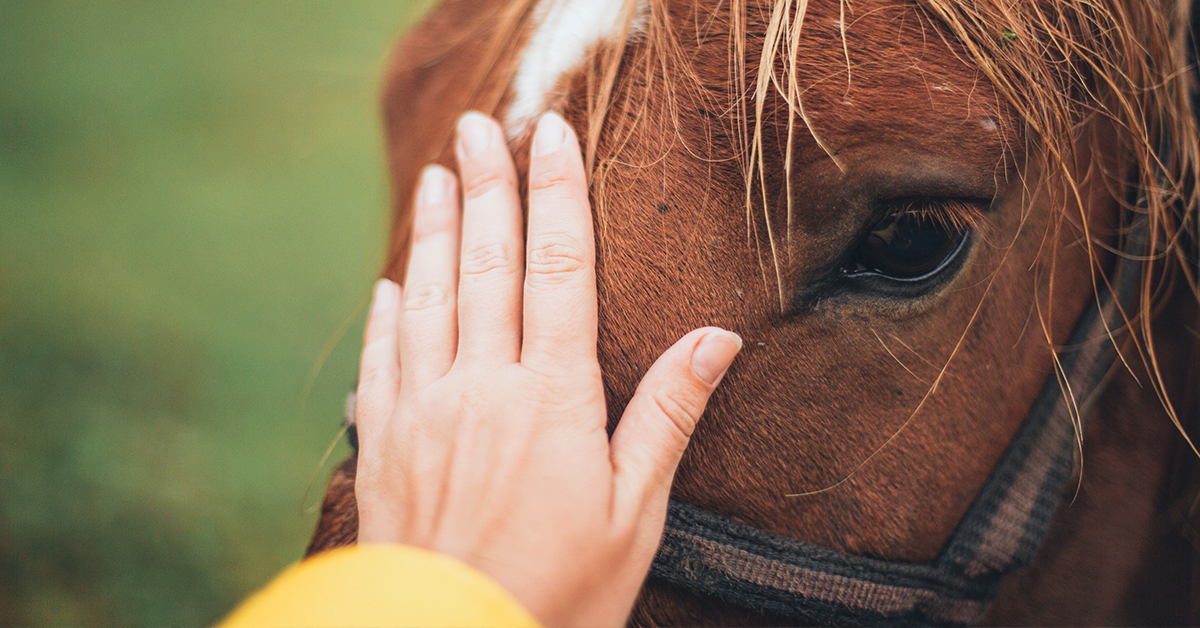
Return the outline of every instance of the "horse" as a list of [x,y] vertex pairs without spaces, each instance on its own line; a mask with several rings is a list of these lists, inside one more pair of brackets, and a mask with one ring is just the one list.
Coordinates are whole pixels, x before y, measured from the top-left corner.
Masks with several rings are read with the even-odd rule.
[[[663,545],[631,619],[632,624],[1010,624],[1193,623],[1200,620],[1198,405],[1197,175],[1200,171],[1189,49],[1190,1],[1157,0],[443,0],[396,46],[381,95],[393,198],[393,228],[383,275],[398,280],[404,272],[417,174],[428,161],[455,167],[450,141],[456,116],[473,108],[500,118],[524,173],[532,122],[547,109],[561,112],[582,137],[596,223],[600,358],[611,422],[615,422],[643,372],[674,339],[698,325],[719,325],[743,335],[746,347],[713,397],[677,472]],[[309,554],[355,542],[353,457],[333,472]]]

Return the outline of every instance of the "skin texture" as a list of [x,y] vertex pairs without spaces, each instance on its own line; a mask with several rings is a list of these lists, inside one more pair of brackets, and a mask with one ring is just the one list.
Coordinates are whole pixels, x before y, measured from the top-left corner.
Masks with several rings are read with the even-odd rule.
[[[789,240],[784,161],[788,119],[782,98],[767,100],[764,136],[768,209],[758,199],[748,212],[732,129],[715,114],[714,100],[679,89],[675,108],[668,108],[662,87],[633,80],[617,85],[624,102],[649,103],[645,109],[614,109],[596,151],[600,161],[615,150],[604,139],[636,118],[640,130],[605,179],[605,197],[596,210],[599,354],[611,430],[645,370],[674,340],[698,325],[714,324],[740,333],[746,348],[712,399],[675,476],[672,497],[774,532],[847,552],[914,562],[933,560],[951,535],[1051,373],[1050,342],[1063,343],[1094,292],[1077,229],[1051,220],[1054,215],[1079,215],[1076,207],[1055,208],[1036,189],[1040,165],[1025,162],[1018,126],[964,57],[907,3],[854,2],[855,19],[845,34],[853,75],[847,78],[838,2],[810,4],[799,68],[813,127],[842,167],[801,127],[793,143],[792,224]],[[1124,603],[1162,521],[1169,461],[1178,444],[1155,396],[1138,388],[1131,375],[1116,375],[1086,436],[1083,497],[1057,515],[1052,538],[1033,566],[1010,579],[987,620],[999,623],[1093,623],[1135,612]],[[487,54],[480,31],[504,2],[446,2],[400,44],[386,81],[384,109],[396,202],[391,277],[403,271],[416,175],[428,159],[455,165],[443,148],[456,110],[445,103],[503,111],[506,55],[477,90],[467,92],[461,79]],[[986,199],[971,251],[948,280],[916,296],[822,282],[829,268],[854,242],[882,203],[911,196]],[[672,3],[671,21],[706,93],[729,96],[728,29],[723,16],[683,1]],[[642,624],[776,624],[780,621],[651,581],[633,617]],[[312,549],[353,541],[345,470],[334,478]],[[1099,240],[1110,242],[1117,203],[1100,177],[1085,177],[1081,189]],[[587,77],[566,76],[564,115],[576,129],[585,128]],[[747,48],[761,47],[764,13],[751,10]],[[1163,363],[1190,365],[1191,345],[1170,350]],[[1053,301],[1053,317],[1039,321],[1036,305]],[[774,258],[766,241],[768,221],[778,240]],[[1174,305],[1178,320],[1195,320],[1187,305]],[[626,61],[636,68],[639,47],[626,51]],[[1054,269],[1040,262],[1056,247]],[[834,487],[806,498],[785,495]],[[1188,379],[1172,383],[1182,399]]]

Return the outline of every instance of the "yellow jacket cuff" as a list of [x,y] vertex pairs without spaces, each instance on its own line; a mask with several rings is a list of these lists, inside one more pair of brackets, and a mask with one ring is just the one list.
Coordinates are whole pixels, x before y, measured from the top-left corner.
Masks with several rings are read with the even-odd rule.
[[279,626],[301,627],[340,626],[490,626],[502,627],[537,626],[538,622],[505,590],[484,574],[450,557],[426,550],[401,545],[363,545],[336,549],[303,561],[285,570],[263,589],[241,604],[220,626],[229,628]]

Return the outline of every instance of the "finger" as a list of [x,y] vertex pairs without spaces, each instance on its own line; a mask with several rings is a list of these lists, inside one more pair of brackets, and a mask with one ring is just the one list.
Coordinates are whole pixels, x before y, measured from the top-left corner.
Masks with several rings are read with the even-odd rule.
[[618,499],[632,500],[639,504],[661,505],[664,513],[675,471],[709,398],[742,346],[741,338],[734,333],[715,328],[703,328],[690,333],[661,355],[643,378],[624,412],[611,441],[615,488]]
[[519,356],[519,346],[523,239],[521,206],[516,171],[500,126],[489,117],[477,112],[468,112],[459,121],[456,147],[463,187],[462,247],[458,299],[459,329],[459,360],[482,357],[507,362],[515,362]]
[[541,362],[553,367],[568,367],[583,360],[595,362],[597,328],[594,235],[585,173],[576,136],[564,119],[551,112],[540,119],[532,142],[529,195],[529,227],[524,296],[522,363]]
[[373,301],[364,336],[364,346],[360,364],[360,373],[355,402],[355,421],[360,437],[378,432],[394,412],[400,385],[398,331],[401,291],[398,285],[386,279],[380,279],[375,285]]
[[415,202],[413,241],[404,289],[404,296],[400,322],[400,339],[402,384],[420,387],[445,374],[453,363],[457,342],[456,296],[459,242],[459,217],[455,176],[444,168],[434,165],[423,170]]

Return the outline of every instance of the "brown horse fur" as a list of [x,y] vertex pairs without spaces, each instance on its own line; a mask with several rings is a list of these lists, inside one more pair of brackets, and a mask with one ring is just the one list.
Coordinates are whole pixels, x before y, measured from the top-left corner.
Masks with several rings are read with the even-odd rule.
[[[1001,624],[1185,623],[1200,620],[1200,565],[1167,513],[1186,511],[1195,455],[1180,433],[1196,423],[1196,299],[1184,260],[1194,219],[1195,124],[1182,115],[1180,22],[1188,13],[1142,0],[985,3],[941,1],[652,0],[648,25],[625,45],[606,46],[561,82],[557,106],[587,140],[597,220],[601,363],[613,421],[654,358],[687,330],[712,323],[740,332],[747,346],[712,399],[677,474],[672,497],[768,530],[842,551],[904,561],[931,561],[944,546],[1052,373],[1054,356],[1112,264],[1122,209],[1138,192],[1148,197],[1154,238],[1141,303],[1112,335],[1125,356],[1096,398],[1080,451],[1079,474],[1034,565],[1008,578],[986,621]],[[399,45],[387,75],[383,100],[396,213],[386,277],[402,277],[417,172],[430,160],[454,167],[449,147],[454,120],[466,108],[502,113],[512,97],[508,84],[536,14],[531,0],[446,0]],[[918,298],[821,288],[818,279],[889,202],[914,198],[952,198],[952,215],[972,225],[975,242],[956,277]],[[632,619],[641,624],[774,624],[782,621],[650,581]],[[335,471],[309,553],[355,542],[354,459]],[[1170,163],[1154,163],[1156,133],[1178,136]],[[1130,31],[1114,44],[1102,26],[1114,20]],[[522,168],[526,139],[514,144]],[[1127,46],[1105,58],[1100,46]],[[1138,58],[1114,68],[1118,54]],[[1072,391],[1081,402],[1093,391]]]

